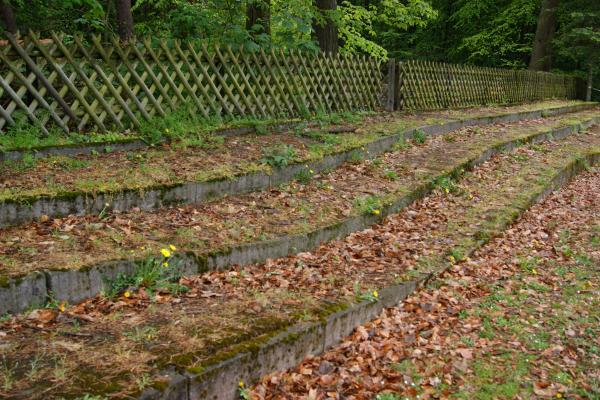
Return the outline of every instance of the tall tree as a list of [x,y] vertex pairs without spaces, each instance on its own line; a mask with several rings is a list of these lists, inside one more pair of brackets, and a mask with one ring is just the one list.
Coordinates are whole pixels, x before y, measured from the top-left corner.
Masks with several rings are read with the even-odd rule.
[[590,2],[586,0],[572,0],[567,4],[566,16],[560,25],[556,40],[554,42],[558,55],[566,57],[565,62],[571,65],[579,65],[581,69],[585,69],[587,74],[587,81],[585,98],[589,101],[592,99],[592,83],[594,75],[600,71],[600,2]]
[[313,27],[320,49],[326,53],[334,55],[337,54],[339,46],[338,41],[338,26],[337,28],[335,13],[337,9],[337,0],[315,0],[316,13],[315,18],[313,23]]
[[246,22],[246,29],[249,31],[256,32],[256,26],[260,26],[261,33],[265,33],[270,35],[271,31],[270,26],[270,0],[250,0],[247,5]]
[[538,20],[534,43],[529,65],[529,70],[544,71],[549,71],[551,67],[551,45],[557,26],[557,18],[556,16],[559,3],[559,0],[543,0],[541,9]]
[[130,40],[133,35],[133,19],[131,9],[131,0],[116,0],[116,6],[117,26],[120,39],[122,42],[126,42]]
[[0,0],[0,16],[5,30],[11,33],[17,33],[17,26],[15,17],[13,9],[11,5],[8,0]]

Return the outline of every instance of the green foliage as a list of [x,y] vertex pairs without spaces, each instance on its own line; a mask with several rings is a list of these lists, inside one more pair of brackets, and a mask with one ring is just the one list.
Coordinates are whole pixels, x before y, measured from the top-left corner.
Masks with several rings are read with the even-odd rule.
[[[600,3],[577,0],[572,0],[574,1],[561,3],[562,10],[560,24],[554,44],[558,54],[562,59],[557,60],[559,66],[568,68],[573,65],[582,65],[584,70],[591,68],[593,73],[600,76],[600,68],[597,67],[600,63]],[[580,76],[584,76],[583,72]]]
[[417,144],[424,144],[426,141],[426,135],[421,129],[415,131],[413,137],[413,141]]
[[[482,30],[464,38],[456,50],[456,55],[461,59],[479,65],[497,66],[517,68],[526,68],[531,51],[537,23],[539,0],[513,0],[504,8],[497,11],[498,12]],[[464,28],[467,23],[468,19],[460,19],[457,26]],[[480,8],[480,4],[474,7]]]
[[365,160],[365,158],[364,153],[358,150],[352,150],[348,156],[347,161],[352,164],[358,164]]
[[358,198],[354,201],[354,207],[358,210],[360,214],[367,215],[379,215],[384,205],[383,199],[381,197],[373,195],[369,195],[364,197]]
[[355,281],[353,289],[354,289],[354,295],[357,302],[362,302],[366,301],[373,302],[377,302],[379,299],[379,294],[377,290],[369,290],[363,291],[360,281]]
[[112,279],[106,280],[105,285],[106,289],[104,294],[109,298],[113,298],[117,296],[143,287],[147,292],[152,293],[158,291],[168,292],[174,294],[185,292],[189,289],[185,286],[178,283],[183,274],[183,267],[179,261],[170,256],[165,256],[148,258],[137,262],[135,270],[133,274],[129,275],[121,273],[116,278]]
[[384,172],[384,177],[389,180],[394,181],[398,179],[398,174],[394,171],[389,170]]
[[299,183],[304,184],[308,184],[311,180],[314,174],[314,171],[312,170],[307,166],[307,167],[302,169],[294,175],[294,179]]
[[296,152],[295,148],[291,145],[277,145],[279,146],[274,146],[263,149],[263,156],[261,162],[268,165],[272,167],[284,167],[288,165],[295,160],[296,156]]

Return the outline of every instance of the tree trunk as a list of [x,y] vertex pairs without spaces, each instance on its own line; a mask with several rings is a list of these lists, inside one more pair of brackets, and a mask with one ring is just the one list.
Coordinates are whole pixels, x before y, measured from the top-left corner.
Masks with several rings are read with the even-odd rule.
[[128,42],[133,35],[133,19],[131,11],[131,0],[116,0],[116,13],[118,29],[119,37],[122,42]]
[[549,71],[551,67],[551,43],[555,33],[557,24],[556,13],[558,6],[559,0],[543,0],[541,10],[539,15],[535,37],[529,67],[530,70],[539,71]]
[[270,34],[270,0],[255,0],[248,3],[247,9],[246,28],[249,32],[256,25],[262,26],[262,33]]
[[8,2],[7,0],[0,0],[0,16],[5,30],[13,34],[17,32],[17,25],[12,6]]
[[317,9],[321,14],[323,20],[314,19],[313,28],[321,50],[328,54],[335,55],[338,51],[338,30],[335,22],[330,14],[337,9],[337,0],[315,0],[315,5]]
[[592,84],[593,70],[593,66],[590,62],[588,72],[587,86],[586,95],[586,101],[591,101],[592,91]]

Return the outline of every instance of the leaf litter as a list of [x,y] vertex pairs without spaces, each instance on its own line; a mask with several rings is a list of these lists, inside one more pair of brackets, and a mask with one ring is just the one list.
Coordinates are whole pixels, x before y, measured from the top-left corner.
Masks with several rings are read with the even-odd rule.
[[588,114],[575,113],[567,117],[540,119],[457,130],[446,135],[428,140],[425,144],[404,147],[375,159],[346,164],[332,172],[315,175],[306,169],[310,179],[305,183],[296,182],[245,195],[231,196],[204,204],[166,207],[158,210],[145,212],[135,208],[129,212],[46,219],[15,227],[0,229],[0,274],[12,277],[22,276],[32,271],[61,268],[76,269],[115,259],[137,259],[155,254],[167,243],[173,243],[180,249],[201,254],[225,249],[236,244],[273,239],[289,235],[305,233],[321,227],[336,223],[348,217],[363,212],[376,212],[387,199],[399,197],[471,157],[475,157],[495,143],[524,137],[533,133],[569,123],[578,118],[584,119]]
[[[41,398],[97,394],[121,397],[137,393],[146,386],[162,381],[161,370],[170,365],[182,370],[206,365],[214,356],[235,348],[235,344],[269,335],[292,323],[317,319],[330,304],[357,302],[367,294],[410,276],[411,271],[425,271],[445,261],[449,252],[458,258],[457,246],[465,248],[476,243],[474,236],[484,228],[494,237],[510,222],[512,213],[525,207],[528,197],[520,194],[541,190],[554,171],[565,166],[576,153],[590,151],[598,137],[598,129],[587,135],[578,135],[558,142],[522,147],[513,152],[499,155],[451,186],[447,194],[442,186],[432,195],[370,229],[353,234],[344,240],[331,242],[315,250],[245,268],[241,267],[180,279],[190,290],[179,296],[158,292],[153,297],[143,290],[115,298],[97,297],[76,305],[58,306],[48,312],[10,317],[0,327],[5,377],[9,383],[2,388],[2,395],[14,398]],[[442,331],[439,325],[449,313],[454,318],[461,316],[463,298],[483,296],[491,290],[466,272],[449,286],[450,290],[432,292],[406,304],[406,312],[420,314],[424,319],[412,322],[401,313],[392,318],[406,328],[406,335],[397,338],[395,326],[382,316],[381,329],[368,326],[358,330],[361,353],[346,373],[352,377],[366,367],[369,371],[380,371],[376,361],[381,354],[394,363],[401,363],[409,355],[426,357],[431,349],[438,349]],[[327,393],[339,393],[335,359],[303,369],[302,376],[313,377],[314,371],[324,371]],[[452,348],[455,361],[467,374],[478,354],[468,343]],[[366,387],[373,394],[390,388],[381,386],[380,376],[375,374],[349,386],[357,390]],[[446,374],[428,376],[430,391],[448,384]],[[416,385],[420,378],[413,374],[396,372],[395,383],[411,380]],[[483,324],[468,314],[460,327],[474,329]],[[388,346],[380,347],[372,341],[379,336],[390,339]],[[583,332],[576,326],[564,331],[576,339]],[[532,282],[523,291],[538,290],[542,284]],[[317,396],[320,388],[312,387],[307,390]],[[354,342],[350,340],[341,346],[352,347]]]

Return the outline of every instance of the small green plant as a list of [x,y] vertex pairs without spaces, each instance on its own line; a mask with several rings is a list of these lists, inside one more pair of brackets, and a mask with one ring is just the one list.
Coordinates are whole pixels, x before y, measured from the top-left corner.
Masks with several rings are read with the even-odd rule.
[[123,333],[125,337],[127,337],[135,342],[140,343],[150,342],[158,337],[158,332],[156,328],[151,326],[138,327],[136,325],[131,331]]
[[266,124],[262,123],[258,123],[254,125],[254,127],[255,133],[258,135],[264,135],[268,134],[268,129]]
[[127,297],[131,296],[131,291],[136,290],[143,287],[150,296],[157,291],[166,292],[177,295],[188,290],[187,286],[179,284],[179,280],[183,275],[183,269],[177,259],[173,257],[176,247],[170,244],[169,248],[162,248],[160,257],[153,257],[137,262],[136,268],[133,274],[129,275],[123,274],[118,274],[116,278],[105,282],[106,289],[104,295],[110,298],[116,297],[120,295]]
[[361,151],[357,150],[352,150],[348,156],[347,161],[352,164],[357,164],[361,163],[364,159],[364,155]]
[[546,110],[542,110],[541,113],[541,117],[543,118],[547,118],[551,116],[551,115],[550,111]]
[[383,176],[387,179],[393,181],[397,180],[398,179],[398,175],[395,171],[389,170],[388,170],[384,172]]
[[27,153],[24,154],[22,158],[17,162],[14,163],[14,167],[13,168],[18,171],[25,171],[34,168],[37,164],[37,160],[33,153]]
[[451,177],[447,176],[443,176],[435,179],[432,182],[433,187],[441,189],[443,192],[448,193],[454,193],[458,192],[458,187],[455,182]]
[[300,183],[305,185],[309,183],[314,175],[314,171],[307,166],[304,168],[297,172],[294,176],[294,180]]
[[238,390],[239,398],[243,400],[251,400],[252,398],[250,392],[248,388],[246,388],[244,381],[240,381],[238,385]]
[[446,142],[447,142],[451,143],[456,141],[456,137],[454,135],[450,134],[447,134],[443,136],[443,140]]
[[449,258],[450,256],[451,258],[451,259],[457,262],[462,261],[464,258],[464,254],[462,249],[458,248],[453,248],[450,252]]
[[379,167],[383,165],[384,164],[384,160],[380,157],[379,157],[372,159],[372,165],[376,167]]
[[379,215],[383,206],[383,200],[378,196],[370,195],[360,198],[356,199],[354,203],[355,208],[363,215]]
[[413,141],[417,144],[424,144],[426,141],[426,136],[424,132],[421,130],[419,129],[415,131],[413,135]]
[[0,368],[0,373],[2,377],[2,387],[4,391],[8,391],[11,390],[14,384],[14,367],[12,368],[9,367],[7,361],[3,360],[2,368]]
[[100,220],[104,220],[108,217],[108,213],[110,205],[111,204],[105,203],[103,209],[99,212],[98,217]]
[[147,159],[147,153],[145,152],[129,152],[125,154],[128,161],[136,163],[140,163],[146,161]]
[[403,135],[401,138],[396,141],[392,147],[392,150],[395,151],[405,150],[409,148],[410,148],[410,143],[406,141],[406,140]]
[[511,158],[515,160],[515,161],[522,162],[529,160],[530,157],[526,154],[518,154],[512,153],[511,156]]
[[361,287],[361,283],[359,281],[355,281],[354,286],[354,295],[357,302],[365,302],[363,301],[377,302],[379,299],[379,294],[377,290],[369,290],[363,291]]
[[291,145],[280,145],[278,146],[268,147],[263,150],[263,156],[261,162],[268,165],[272,167],[284,167],[290,164],[296,157],[296,152],[295,148]]

